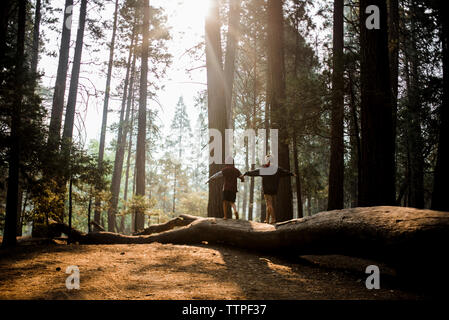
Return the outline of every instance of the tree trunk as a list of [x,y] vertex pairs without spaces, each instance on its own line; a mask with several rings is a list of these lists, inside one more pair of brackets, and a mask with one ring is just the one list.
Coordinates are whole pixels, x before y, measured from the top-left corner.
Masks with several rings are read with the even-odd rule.
[[[407,148],[410,155],[409,159],[410,163],[409,179],[409,206],[417,208],[424,208],[424,169],[423,146],[423,139],[421,131],[420,102],[420,90],[418,66],[419,63],[417,53],[415,33],[416,34],[414,10],[412,8],[411,26],[412,24],[411,35],[408,41],[410,41],[406,48],[405,58],[406,68],[409,81],[407,81],[407,103],[406,124]],[[408,67],[410,63],[411,68]]]
[[[133,77],[130,82],[134,70],[136,58],[133,54],[135,32],[133,29],[129,51],[129,54],[127,64],[127,68],[124,85],[118,132],[117,135],[117,142],[114,166],[110,189],[111,191],[111,200],[108,212],[108,231],[113,232],[113,227],[115,224],[121,181],[126,141],[127,133],[130,108],[130,103],[127,103],[128,89],[128,83],[131,90],[133,86]],[[125,114],[125,107],[126,109],[126,117]]]
[[[98,167],[101,171],[103,163],[105,144],[107,121],[108,107],[109,103],[111,78],[114,58],[115,40],[117,26],[118,6],[118,0],[115,0],[115,7],[113,25],[112,36],[110,46],[109,58],[107,74],[105,92],[101,130],[100,137],[98,160]],[[115,215],[116,205],[114,211],[108,211],[108,231],[113,232],[115,227]],[[100,213],[100,205],[101,201],[97,197],[95,208],[95,217],[98,217]],[[116,201],[113,197],[111,201]],[[113,183],[117,183],[114,180]],[[124,91],[126,94],[126,89]],[[98,222],[97,220],[94,221]],[[111,186],[112,189],[112,183]]]
[[349,81],[348,85],[349,89],[350,100],[349,104],[351,116],[349,118],[350,127],[351,161],[350,167],[354,175],[351,180],[351,207],[356,207],[360,180],[358,178],[358,172],[360,172],[361,156],[361,147],[359,127],[356,102],[355,97],[353,80],[353,71],[355,70],[350,70],[348,77]]
[[[128,193],[129,177],[130,165],[130,161],[132,149],[132,143],[134,123],[134,91],[132,91],[132,86],[130,86],[130,91],[128,97],[128,104],[131,103],[131,121],[126,125],[130,127],[129,130],[130,130],[128,146],[127,157],[126,171],[125,178],[125,186],[123,199],[124,199],[125,206],[127,205]],[[131,231],[133,231],[134,225],[134,220],[132,217]],[[132,82],[134,82],[134,72],[133,70],[132,77]],[[134,217],[133,213],[131,216]]]
[[241,205],[242,199],[241,194],[240,190],[242,190],[238,187],[237,187],[239,192],[238,192],[236,196],[236,201],[237,203],[236,204],[237,210],[240,214],[242,211]]
[[[27,190],[25,193],[25,199],[23,201],[20,213],[21,214],[20,221],[20,235],[22,235],[22,227],[24,223],[25,218],[24,214],[27,206],[28,204],[29,193]],[[21,199],[20,195],[19,194],[19,199]]]
[[[247,213],[248,203],[248,184],[246,179],[243,186],[243,200],[242,217],[245,217]],[[248,142],[245,141],[245,172],[248,171],[249,171],[249,146]]]
[[[268,76],[266,82],[266,96],[264,112],[264,124],[266,135],[264,143],[265,154],[270,154],[270,150],[268,142],[269,138],[270,118],[270,98],[271,78]],[[261,206],[260,221],[265,221],[266,219],[266,204],[264,200],[264,193],[263,186],[261,183],[260,193],[261,201],[262,205]],[[268,75],[270,74],[270,66],[268,63],[267,70]]]
[[[253,98],[252,121],[252,129],[256,131],[257,124],[256,120],[256,116],[258,104],[257,99],[258,95],[257,78],[257,38],[258,37],[254,36],[254,59],[253,70],[254,74],[253,81]],[[254,194],[255,182],[254,177],[250,177],[250,196],[249,203],[248,220],[254,220],[253,214],[254,210]],[[253,157],[251,161],[251,170],[255,170],[255,157]],[[256,144],[251,151],[254,156],[256,152]]]
[[91,232],[91,213],[92,201],[91,190],[89,194],[88,212],[88,232]]
[[[393,150],[396,150],[397,128],[398,99],[398,86],[399,64],[399,0],[388,0],[388,39],[389,53],[390,73],[392,98],[393,122]],[[396,186],[396,175],[394,176],[395,180],[394,183]],[[396,162],[396,160],[394,170],[396,174]]]
[[293,135],[293,147],[294,167],[296,176],[295,179],[296,185],[297,207],[297,218],[302,218],[303,216],[303,210],[302,195],[301,184],[299,168],[298,154],[297,141],[296,132],[294,132]]
[[[77,96],[82,52],[86,19],[87,7],[87,0],[82,0],[81,4],[79,20],[74,57],[67,105],[66,109],[62,142],[61,152],[63,156],[65,165],[69,164],[70,158],[71,148],[74,124]],[[59,187],[63,196],[66,194],[66,184],[69,179],[68,173],[68,169],[66,166],[63,177],[59,177],[60,183]],[[64,215],[63,206],[58,214],[60,220],[63,221]]]
[[32,56],[31,59],[31,73],[33,76],[37,73],[37,69],[39,53],[39,32],[40,28],[41,12],[41,0],[36,0],[35,7],[35,14],[33,30]]
[[3,66],[3,60],[5,56],[6,50],[6,39],[8,32],[8,28],[13,1],[11,0],[3,0],[2,3],[2,10],[0,10],[0,66]]
[[[141,70],[139,98],[138,132],[136,150],[136,195],[144,197],[145,195],[145,166],[146,132],[147,95],[148,58],[149,48],[149,23],[150,15],[149,0],[142,0],[143,16],[142,42],[141,63]],[[139,210],[136,214],[135,221],[136,231],[144,229],[144,213]]]
[[[269,94],[271,114],[272,128],[279,130],[278,141],[278,163],[280,167],[290,171],[290,165],[289,161],[290,155],[288,143],[289,139],[285,124],[289,122],[286,116],[285,97],[285,79],[283,25],[283,16],[282,7],[283,1],[275,0],[268,0],[268,7],[267,11],[268,21],[268,63],[270,64],[268,77],[270,77],[270,94]],[[288,177],[280,180],[277,198],[275,202],[275,209],[276,221],[284,221],[292,219],[293,215],[291,181]]]
[[[222,152],[221,159],[221,163],[213,163],[209,165],[209,176],[212,176],[223,168],[224,158],[225,136],[226,120],[227,122],[226,111],[226,100],[224,86],[224,78],[222,64],[222,56],[220,31],[219,6],[218,0],[211,0],[209,13],[206,17],[205,26],[206,52],[207,79],[208,101],[208,128],[218,130],[221,134],[221,141],[214,142],[221,145]],[[213,217],[223,217],[222,200],[222,181],[214,180],[209,183],[208,212],[208,216]]]
[[[125,179],[125,184],[123,200],[125,205],[125,209],[126,209],[128,193],[130,163],[132,148],[132,143],[134,123],[134,89],[135,73],[135,69],[136,55],[134,55],[131,73],[131,82],[129,88],[127,106],[127,113],[125,119],[125,129],[127,133],[129,130],[129,138],[127,155],[127,159]],[[121,228],[124,232],[125,217],[126,216],[122,216],[121,223]],[[126,140],[126,137],[123,137],[124,141]],[[131,119],[128,118],[131,116]]]
[[173,191],[172,208],[172,213],[175,213],[176,205],[176,193],[177,175],[177,166],[175,163],[174,168],[174,178]]
[[449,135],[449,52],[448,47],[449,43],[448,34],[448,20],[447,22],[448,12],[447,5],[443,5],[443,1],[439,1],[439,20],[441,24],[441,32],[440,32],[443,51],[442,57],[443,71],[443,99],[442,104],[440,107],[440,119],[439,138],[437,160],[434,175],[434,182],[432,198],[432,209],[439,210],[449,211],[449,200],[447,196],[447,184],[449,180],[449,139],[447,138]]
[[135,195],[136,191],[136,167],[134,164],[133,171],[133,185],[132,194]]
[[70,43],[73,7],[73,0],[65,0],[65,6],[62,27],[61,44],[59,54],[59,58],[52,105],[50,124],[49,128],[48,145],[50,151],[57,150],[59,147],[59,142],[61,134],[62,121],[64,105],[64,100],[66,85],[66,81],[68,70],[68,64]]
[[[387,11],[385,0],[360,0],[361,52],[361,131],[362,135],[361,156],[361,169],[359,174],[360,184],[358,206],[391,205],[395,202],[393,133],[390,76],[389,67],[388,46]],[[368,29],[365,23],[368,17],[365,11],[369,5],[376,5],[379,9],[380,29]]]
[[20,152],[21,148],[21,121],[23,98],[24,69],[25,58],[24,53],[26,18],[26,12],[27,0],[18,0],[18,6],[17,44],[15,58],[15,73],[14,78],[16,90],[13,95],[15,108],[11,115],[10,140],[11,141],[8,160],[8,186],[6,198],[5,221],[4,233],[2,245],[6,247],[16,246],[17,219],[19,199],[18,200],[19,190]]
[[[254,202],[254,192],[255,182],[254,177],[250,177],[249,199],[248,218],[249,222],[253,220]],[[251,166],[251,170],[255,170],[255,164],[252,164]]]
[[[293,136],[292,141],[293,147],[293,151],[294,167],[296,176],[295,179],[296,186],[297,208],[297,218],[303,217],[303,210],[301,184],[299,170],[298,149],[297,136],[297,132],[296,127],[297,126],[293,125]],[[296,3],[295,11],[296,9],[295,18],[295,49],[294,72],[294,76],[297,81],[299,80],[298,77],[299,51],[300,36],[299,23],[300,23],[298,14],[300,9],[300,3]],[[298,110],[300,107],[298,104]]]
[[87,0],[81,0],[81,4],[79,20],[79,25],[77,33],[76,44],[73,64],[70,85],[69,89],[69,93],[65,117],[63,135],[63,152],[68,152],[68,148],[69,148],[72,141],[74,122],[79,80],[80,68],[83,45],[86,19],[87,5]]
[[343,0],[334,0],[333,51],[332,97],[331,141],[330,169],[329,174],[328,205],[328,210],[342,209],[344,205],[344,113],[344,61],[343,57],[344,37],[344,5]]
[[108,107],[110,94],[110,87],[112,71],[114,58],[115,40],[117,27],[118,7],[118,0],[115,0],[115,7],[113,25],[112,36],[110,46],[109,58],[107,74],[105,92],[104,102],[103,109],[103,114],[101,130],[100,138],[98,167],[100,167],[103,160],[104,155],[105,141],[107,122]]
[[22,208],[23,194],[23,190],[20,184],[20,177],[19,179],[19,186],[17,206],[17,228],[16,235],[18,236],[22,236],[22,226],[23,218],[22,220],[23,213]]
[[230,129],[234,128],[233,122],[232,105],[232,98],[234,77],[235,67],[235,60],[238,42],[239,29],[240,19],[240,0],[230,0],[229,7],[229,13],[227,39],[225,59],[224,70],[225,84],[224,84],[226,104],[226,111],[227,121],[226,128]]
[[311,201],[312,203],[312,199],[309,193],[307,196],[307,210],[308,216],[312,216],[312,206]]
[[69,184],[69,211],[68,215],[69,227],[67,235],[68,237],[67,243],[70,244],[72,241],[71,233],[72,229],[72,189],[73,181],[72,177],[70,177]]

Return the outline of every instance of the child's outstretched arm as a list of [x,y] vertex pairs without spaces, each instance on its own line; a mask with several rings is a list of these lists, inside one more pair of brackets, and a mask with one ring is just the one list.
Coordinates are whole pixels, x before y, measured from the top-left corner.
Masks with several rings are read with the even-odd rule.
[[218,172],[209,178],[209,179],[206,183],[206,184],[213,180],[214,180],[223,176],[223,172],[221,171]]
[[260,176],[260,169],[258,169],[254,170],[245,172],[243,176]]

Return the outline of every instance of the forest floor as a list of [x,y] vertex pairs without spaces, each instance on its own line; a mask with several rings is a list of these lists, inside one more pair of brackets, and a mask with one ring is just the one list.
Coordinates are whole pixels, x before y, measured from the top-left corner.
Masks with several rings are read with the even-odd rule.
[[[61,243],[48,245],[24,244],[13,250],[0,249],[0,299],[166,299],[170,300],[187,299],[279,299],[421,299],[426,297],[410,290],[401,288],[393,270],[383,265],[370,261],[342,256],[304,256],[292,259],[262,255],[226,247],[204,244],[196,246],[163,244],[109,245],[66,245]],[[368,290],[365,286],[365,268],[371,264],[377,264],[381,271],[381,290]],[[68,276],[65,272],[66,268],[72,265],[78,266],[80,271],[80,290],[68,290],[64,284]]]

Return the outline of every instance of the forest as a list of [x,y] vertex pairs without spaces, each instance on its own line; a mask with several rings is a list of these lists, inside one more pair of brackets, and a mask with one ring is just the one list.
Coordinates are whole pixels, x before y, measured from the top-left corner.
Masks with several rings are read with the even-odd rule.
[[[141,252],[133,244],[146,244],[157,258],[167,245],[196,261],[178,245],[221,250],[244,250],[242,255],[255,254],[296,257],[310,255],[316,268],[329,256],[354,257],[385,263],[403,277],[420,272],[421,286],[449,284],[444,248],[449,242],[449,155],[448,12],[443,0],[127,0],[2,0],[0,27],[0,265],[6,275],[0,278],[0,288],[11,270],[14,254],[27,254],[30,243],[44,256],[55,243],[65,253],[83,249],[95,259],[95,245],[107,245],[111,255],[129,249],[138,257]],[[275,164],[289,176],[280,178],[274,195],[268,194],[267,178],[259,173],[274,156]],[[239,169],[231,185],[240,177],[230,201],[226,172]],[[237,299],[268,297],[246,292],[230,294]],[[383,299],[410,297],[408,292],[391,295],[387,289]],[[234,164],[228,163],[228,133],[233,132],[230,155]],[[153,299],[176,299],[176,295],[164,294],[149,297]],[[14,290],[0,295],[2,299],[14,297]],[[302,262],[289,262],[290,271]],[[96,298],[88,293],[74,298]],[[290,297],[284,291],[274,298]],[[292,296],[300,299],[319,295]],[[197,299],[186,293],[185,299]]]

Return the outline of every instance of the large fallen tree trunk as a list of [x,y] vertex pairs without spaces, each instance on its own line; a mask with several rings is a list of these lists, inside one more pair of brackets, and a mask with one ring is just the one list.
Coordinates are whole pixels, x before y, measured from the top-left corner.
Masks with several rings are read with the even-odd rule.
[[[366,207],[324,212],[308,217],[292,220],[274,225],[241,220],[225,220],[218,218],[204,218],[182,215],[179,220],[164,225],[160,230],[170,226],[177,226],[177,229],[149,235],[129,236],[106,232],[91,233],[87,234],[73,230],[72,235],[73,240],[83,244],[140,244],[156,242],[178,244],[198,244],[203,242],[224,244],[260,252],[294,255],[319,254],[340,254],[384,261],[407,270],[416,270],[420,268],[427,270],[443,270],[446,266],[446,251],[449,244],[449,212],[441,212],[399,207]],[[56,223],[54,227],[67,234],[68,226]],[[149,228],[145,233],[151,233]]]

